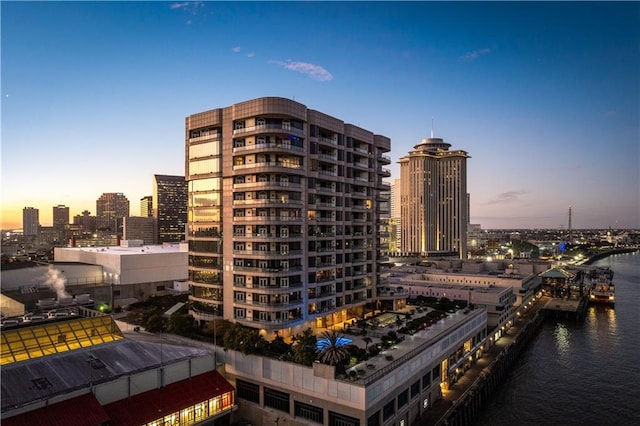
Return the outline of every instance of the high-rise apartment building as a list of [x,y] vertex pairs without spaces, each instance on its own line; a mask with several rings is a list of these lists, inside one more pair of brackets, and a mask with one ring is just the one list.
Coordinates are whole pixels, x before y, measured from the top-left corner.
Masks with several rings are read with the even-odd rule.
[[53,206],[53,227],[57,229],[64,229],[65,225],[68,225],[70,216],[69,212],[69,208],[63,205]]
[[383,153],[390,150],[390,139],[352,125],[288,99],[268,97],[256,99],[186,117],[186,177],[189,189],[189,220],[188,224],[190,297],[198,319],[211,319],[213,314],[255,328],[293,333],[307,327],[325,327],[360,316],[366,304],[376,298],[376,286],[380,273],[380,213],[389,206],[380,196],[381,191],[389,191],[389,185],[381,180],[391,174],[382,166],[391,162]]
[[28,236],[38,236],[39,230],[39,210],[35,208],[31,207],[24,207],[23,210],[23,235]]
[[153,197],[151,196],[146,196],[140,199],[140,216],[143,217],[153,217]]
[[187,184],[184,176],[154,175],[153,180],[153,216],[156,220],[157,226],[157,239],[158,243],[171,242],[180,242],[185,240],[185,232],[187,220]]
[[401,176],[401,238],[402,252],[425,254],[429,252],[458,252],[460,258],[466,258],[466,236],[468,219],[466,162],[469,155],[463,150],[449,150],[451,145],[438,138],[424,138],[413,150],[399,160]]
[[122,222],[123,218],[129,216],[129,200],[121,193],[103,193],[97,201],[96,203],[97,223],[98,228],[111,230],[119,235],[122,235]]

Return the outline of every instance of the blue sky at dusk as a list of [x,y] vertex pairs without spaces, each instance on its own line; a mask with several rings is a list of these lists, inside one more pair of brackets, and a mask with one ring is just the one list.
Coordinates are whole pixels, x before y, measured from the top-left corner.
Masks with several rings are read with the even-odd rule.
[[52,207],[61,203],[70,207],[72,217],[86,209],[95,214],[97,198],[104,192],[123,192],[129,200],[132,215],[139,214],[139,199],[152,193],[152,174],[184,174],[184,119],[191,114],[264,96],[290,97],[306,106],[391,138],[392,176],[399,177],[398,160],[430,133],[433,116],[435,136],[468,153],[468,190],[471,195],[471,221],[487,228],[557,228],[568,223],[567,210],[572,205],[574,228],[640,228],[640,2],[493,3],[472,2],[20,2],[1,1],[2,152],[2,228],[21,227],[23,206],[39,207],[41,225],[51,225]]

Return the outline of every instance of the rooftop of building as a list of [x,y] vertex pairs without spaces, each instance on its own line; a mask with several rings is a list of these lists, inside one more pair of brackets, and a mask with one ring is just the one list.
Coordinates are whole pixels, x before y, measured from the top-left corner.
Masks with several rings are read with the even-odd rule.
[[93,316],[79,316],[52,323],[44,323],[2,331],[2,357],[1,382],[2,398],[1,405],[3,413],[32,403],[83,389],[121,377],[183,360],[210,355],[210,351],[198,348],[129,339],[125,338],[110,315],[100,315],[95,310]]
[[59,248],[64,250],[77,251],[91,253],[101,253],[116,256],[126,256],[146,254],[174,253],[189,252],[186,243],[166,243],[158,245],[151,245],[139,243],[135,240],[123,240],[120,246],[79,247],[65,247]]

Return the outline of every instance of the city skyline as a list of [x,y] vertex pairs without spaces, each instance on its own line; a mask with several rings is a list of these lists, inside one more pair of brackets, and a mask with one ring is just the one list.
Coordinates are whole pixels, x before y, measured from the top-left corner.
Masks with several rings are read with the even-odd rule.
[[640,209],[638,133],[640,60],[636,45],[639,35],[639,3],[495,3],[351,2],[304,3],[130,2],[114,3],[70,2],[52,3],[2,2],[2,229],[21,227],[23,207],[38,207],[42,226],[52,224],[52,207],[62,204],[70,207],[71,218],[86,210],[96,214],[96,200],[102,193],[122,192],[137,213],[140,198],[151,194],[153,174],[184,175],[184,120],[191,112],[265,96],[286,96],[364,128],[371,128],[391,138],[392,178],[399,178],[398,161],[433,130],[435,135],[468,152],[468,190],[471,199],[470,220],[487,228],[556,228],[567,226],[569,205],[573,212],[573,228],[640,228]]

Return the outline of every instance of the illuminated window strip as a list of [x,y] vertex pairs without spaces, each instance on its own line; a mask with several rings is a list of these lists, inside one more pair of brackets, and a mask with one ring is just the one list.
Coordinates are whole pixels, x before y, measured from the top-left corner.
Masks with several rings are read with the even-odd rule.
[[199,423],[207,419],[225,412],[232,409],[234,405],[233,396],[233,392],[228,392],[223,394],[184,408],[180,410],[147,423],[142,426],[186,426]]

